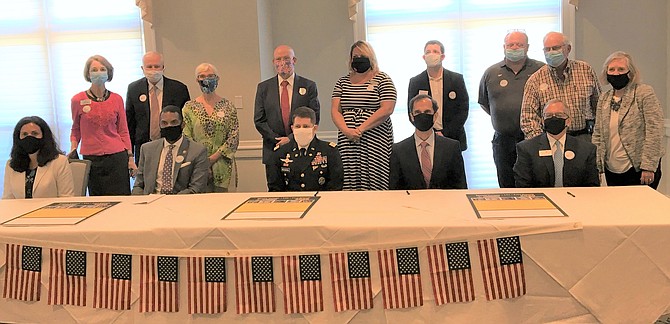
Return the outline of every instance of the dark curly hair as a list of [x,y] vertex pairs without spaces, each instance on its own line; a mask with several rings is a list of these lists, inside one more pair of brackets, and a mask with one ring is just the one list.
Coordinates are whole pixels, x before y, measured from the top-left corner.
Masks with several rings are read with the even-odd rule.
[[18,146],[18,142],[20,139],[20,132],[22,127],[27,124],[33,123],[41,129],[43,137],[42,138],[42,146],[37,154],[37,158],[38,166],[43,167],[49,162],[57,158],[59,154],[64,154],[58,147],[51,130],[47,123],[41,118],[37,116],[29,116],[21,119],[16,125],[13,132],[13,143],[11,153],[11,159],[9,164],[12,169],[17,172],[24,172],[29,169],[30,159],[28,154]]

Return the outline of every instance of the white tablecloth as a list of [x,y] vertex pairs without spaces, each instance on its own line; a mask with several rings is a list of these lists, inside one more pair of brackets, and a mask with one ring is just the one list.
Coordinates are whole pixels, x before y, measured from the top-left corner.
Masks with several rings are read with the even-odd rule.
[[[276,314],[235,314],[233,263],[228,261],[228,311],[220,315],[188,315],[186,309],[185,260],[180,260],[182,308],[179,313],[138,313],[138,280],[133,281],[132,310],[123,312],[71,306],[50,306],[46,303],[48,251],[43,251],[42,301],[32,303],[0,298],[0,321],[39,322],[171,322],[237,320],[253,322],[388,322],[392,323],[453,321],[458,322],[490,321],[505,322],[574,322],[651,323],[670,307],[670,234],[670,199],[646,187],[600,188],[532,189],[524,192],[543,192],[566,212],[570,217],[485,220],[477,218],[465,195],[471,193],[519,192],[519,190],[421,191],[353,192],[319,192],[320,199],[303,219],[262,221],[220,219],[250,196],[279,196],[272,193],[209,194],[186,196],[166,196],[147,204],[137,204],[143,197],[93,197],[88,201],[121,201],[121,203],[74,226],[28,227],[0,227],[0,242],[97,252],[178,256],[224,256],[320,254],[324,281],[324,312],[299,315],[284,315],[279,264],[275,257]],[[528,290],[526,295],[515,299],[486,301],[476,246],[476,239],[520,235]],[[476,297],[474,302],[435,306],[424,247],[429,244],[463,241],[469,241]],[[383,310],[376,249],[419,246],[424,303],[422,307],[394,310]],[[370,252],[375,308],[365,311],[334,312],[327,254],[342,251],[366,249]],[[74,199],[0,200],[0,222],[56,201],[66,201]],[[4,287],[4,247],[0,253],[0,287]],[[139,263],[134,259],[133,278],[139,278]],[[90,252],[88,273],[93,274]]]

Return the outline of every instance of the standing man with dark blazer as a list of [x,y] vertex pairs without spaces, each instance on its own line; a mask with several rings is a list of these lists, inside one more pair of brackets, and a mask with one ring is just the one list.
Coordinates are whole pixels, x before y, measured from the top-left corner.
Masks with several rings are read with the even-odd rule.
[[164,68],[164,63],[162,55],[156,52],[148,52],[144,55],[142,69],[145,77],[133,82],[128,86],[126,102],[126,115],[131,143],[135,157],[135,162],[139,163],[139,150],[142,144],[160,138],[159,116],[162,108],[171,105],[182,108],[186,102],[191,99],[186,85],[178,81],[163,76]]
[[596,164],[596,146],[591,143],[566,134],[571,122],[568,109],[563,102],[557,99],[548,101],[543,111],[543,125],[545,132],[530,139],[525,140],[517,144],[517,161],[514,166],[515,181],[516,187],[522,188],[529,187],[535,188],[544,187],[580,187],[599,186],[599,176]]
[[[445,57],[443,44],[436,40],[430,40],[425,44],[423,57],[427,65],[427,69],[411,79],[409,83],[408,102],[418,94],[427,94],[437,101],[438,109],[435,113],[437,117],[434,127],[436,134],[460,141],[460,146],[463,151],[467,149],[467,140],[464,125],[467,119],[469,110],[469,98],[462,74],[456,73],[443,68],[442,63]],[[412,114],[410,106],[407,114]]]
[[467,189],[466,175],[459,142],[450,138],[435,135],[434,122],[437,118],[435,112],[438,106],[437,102],[427,94],[420,94],[410,100],[410,120],[415,126],[415,133],[407,139],[393,145],[390,163],[390,190],[440,189]]
[[298,107],[307,106],[315,111],[317,125],[320,119],[320,105],[318,99],[318,93],[316,84],[310,80],[295,74],[294,69],[297,60],[293,49],[286,45],[281,45],[274,49],[273,62],[277,75],[258,84],[255,101],[254,116],[254,123],[263,140],[263,147],[262,160],[266,170],[266,178],[269,184],[268,176],[270,172],[269,167],[273,162],[273,149],[277,146],[282,146],[289,143],[289,137],[292,133],[291,127],[291,112]]

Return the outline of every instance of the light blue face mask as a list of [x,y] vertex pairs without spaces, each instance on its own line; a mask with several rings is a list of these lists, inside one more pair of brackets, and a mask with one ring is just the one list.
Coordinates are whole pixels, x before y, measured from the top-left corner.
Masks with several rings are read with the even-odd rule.
[[506,49],[505,52],[505,58],[510,61],[514,62],[518,62],[519,61],[525,57],[525,54],[524,49]]
[[96,85],[101,85],[108,81],[108,76],[107,71],[97,71],[95,72],[90,72],[90,75],[89,75],[91,82],[92,83]]
[[553,51],[545,52],[545,59],[548,65],[555,68],[562,64],[565,60],[566,58],[563,52],[563,51],[559,50],[557,51]]

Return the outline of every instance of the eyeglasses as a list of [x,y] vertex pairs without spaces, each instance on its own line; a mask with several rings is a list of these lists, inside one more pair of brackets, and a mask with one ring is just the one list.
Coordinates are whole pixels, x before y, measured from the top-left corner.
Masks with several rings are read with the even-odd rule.
[[196,77],[200,80],[203,80],[207,78],[215,78],[218,76],[215,74],[206,74],[208,75],[202,74],[200,74]]
[[542,117],[545,119],[548,119],[554,117],[556,117],[562,119],[567,119],[569,116],[567,114],[563,113],[556,113],[552,114],[546,114]]
[[522,48],[522,49],[527,47],[527,44],[521,43],[506,43],[505,46],[507,48],[511,48],[515,46],[519,47],[517,48]]
[[560,44],[562,45],[558,45],[550,47],[544,47],[543,50],[545,52],[553,51],[557,51],[561,49],[566,45],[564,44]]

